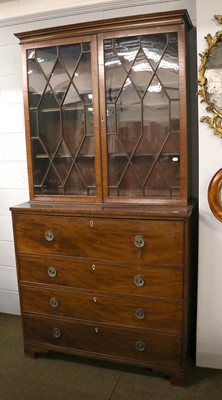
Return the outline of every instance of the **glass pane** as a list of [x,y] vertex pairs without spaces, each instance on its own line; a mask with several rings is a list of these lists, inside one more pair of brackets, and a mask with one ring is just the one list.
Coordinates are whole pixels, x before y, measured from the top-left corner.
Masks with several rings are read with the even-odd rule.
[[40,108],[45,111],[48,110],[55,109],[59,109],[59,103],[56,98],[53,91],[50,86],[51,85],[47,85],[46,89],[42,97],[41,101],[39,105],[39,109]]
[[38,137],[38,115],[36,110],[30,110],[30,133],[31,137]]
[[115,39],[115,50],[118,57],[121,63],[126,70],[126,71],[130,71],[138,52],[140,48],[140,37],[136,36],[135,37],[131,36],[133,37],[127,37],[119,38]]
[[73,161],[72,157],[66,144],[64,141],[62,141],[57,152],[55,157],[53,161],[54,165],[55,166],[59,176],[60,176],[62,182],[65,183],[63,182],[67,179],[69,171],[70,171]]
[[154,164],[155,159],[153,156],[144,154],[145,155],[140,154],[139,156],[135,155],[133,156],[132,161],[133,164],[138,176],[139,176],[141,183],[142,181],[142,187],[146,181],[149,174],[152,169],[152,167]]
[[85,109],[85,119],[86,125],[85,127],[86,131],[86,135],[89,136],[94,134],[94,126],[93,111],[93,107],[91,106],[86,106]]
[[27,50],[27,59],[34,59],[35,57],[35,49],[29,49],[31,50]]
[[171,131],[176,132],[178,133],[180,129],[180,105],[179,101],[171,101]]
[[32,149],[33,158],[35,194],[52,195],[96,196],[95,176],[94,135],[94,124],[93,101],[91,69],[91,47],[90,42],[80,43],[27,50],[30,120],[30,129],[33,140]]
[[88,194],[87,186],[77,166],[75,165],[74,165],[70,175],[66,183],[65,189],[65,193],[67,194],[71,194],[77,196],[87,196]]
[[138,92],[142,98],[143,97],[151,80],[153,75],[153,71],[143,51],[141,50],[138,54],[130,72],[130,77],[138,91]]
[[[180,193],[179,187],[180,181],[180,173],[179,162],[174,162],[172,158],[168,157],[168,158],[164,156],[159,158],[159,162],[155,164],[147,180],[145,187],[145,192],[147,196],[160,197],[166,197],[170,198],[174,192],[174,197],[178,197]],[[176,189],[176,191],[172,190]]]
[[94,137],[92,136],[86,136],[82,144],[81,149],[79,153],[81,155],[86,156],[84,157],[90,156],[90,157],[94,156]]
[[143,193],[142,184],[136,171],[132,164],[129,164],[119,185],[119,196],[129,197],[133,198],[134,197],[142,197]]
[[77,102],[78,103],[81,102],[81,99],[76,90],[73,84],[71,84],[66,94],[65,98],[63,102],[63,108],[68,107],[75,107]]
[[94,161],[92,157],[84,157],[79,156],[76,161],[76,165],[78,166],[78,169],[87,187],[95,187],[95,174],[93,166]]
[[115,105],[109,104],[107,104],[107,134],[117,133],[116,132],[116,118],[117,112],[116,114],[116,109]]
[[81,98],[84,103],[88,103],[91,104],[93,96],[92,95],[92,86],[91,65],[91,54],[89,53],[82,53],[80,61],[76,70],[75,75],[73,81]]
[[58,102],[59,104],[62,101],[69,84],[70,80],[64,68],[61,63],[57,61],[51,77],[49,81],[49,83]]
[[170,99],[179,99],[179,71],[178,48],[178,43],[177,34],[174,34],[168,37],[168,44],[165,50],[164,54],[157,71],[157,75],[161,81],[166,91],[166,92]]
[[180,193],[180,140],[179,111],[180,107],[179,100],[178,49],[177,34],[173,33],[160,34],[118,38],[104,41],[106,97],[108,163],[108,192],[110,197],[120,196],[132,198],[167,197],[178,197]]
[[112,52],[108,51],[105,53],[105,57],[106,89],[106,101],[108,102],[112,102],[116,100],[118,95],[124,84],[127,77],[127,74],[122,65],[117,55],[116,55]]
[[114,188],[118,189],[121,178],[123,175],[128,163],[128,158],[125,156],[111,156],[110,154],[109,159],[109,177],[110,189],[113,188]]
[[42,142],[51,158],[54,154],[59,144],[61,138],[60,121],[60,112],[56,110],[54,111],[45,111],[44,109],[40,109],[39,112],[39,137],[41,138]]
[[[118,112],[117,130],[117,134],[125,153],[132,154],[136,151],[136,147],[140,138],[141,134],[141,112],[140,107],[133,106],[129,106],[125,108]],[[129,117],[132,116],[132,118]]]
[[147,93],[144,99],[143,120],[144,132],[148,133],[149,137],[149,142],[150,152],[156,154],[159,152],[163,144],[170,129],[170,105],[169,100],[163,88],[157,78],[154,78],[151,84],[148,89]]
[[39,67],[37,62],[34,60],[28,60],[28,76],[29,96],[29,107],[32,108],[37,107],[41,98],[43,92],[46,86],[47,82],[47,81],[44,75]]
[[90,52],[91,48],[91,46],[90,42],[83,42],[82,44],[82,48],[83,52]]
[[166,34],[155,34],[151,35],[145,35],[141,37],[141,45],[145,55],[147,59],[153,70],[154,71],[155,71],[162,57],[166,47],[168,40],[168,35]]
[[66,143],[69,149],[70,153],[74,156],[77,154],[84,139],[85,134],[84,119],[84,113],[83,108],[81,103],[79,103],[79,107],[67,109],[69,108],[67,108],[63,110],[63,136]]
[[42,48],[36,49],[36,59],[44,73],[48,79],[53,71],[53,68],[57,58],[57,47],[50,47],[46,48]]
[[41,185],[44,179],[46,172],[48,169],[50,162],[49,158],[46,152],[41,143],[38,139],[33,139],[32,142],[33,164],[34,163],[33,168],[34,166],[34,186]]
[[51,166],[47,174],[42,187],[42,194],[47,195],[62,195],[63,193],[63,187],[60,179],[53,166]]
[[77,44],[61,46],[59,49],[59,51],[60,59],[63,64],[70,75],[71,76],[72,76],[76,68],[81,52],[81,44]]
[[166,140],[163,148],[162,151],[163,155],[165,153],[173,156],[175,155],[179,155],[180,153],[180,134],[178,133],[171,133]]

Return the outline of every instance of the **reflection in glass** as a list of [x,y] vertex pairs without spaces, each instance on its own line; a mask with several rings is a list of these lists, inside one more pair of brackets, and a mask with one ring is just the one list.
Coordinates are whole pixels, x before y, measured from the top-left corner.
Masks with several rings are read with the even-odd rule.
[[70,81],[69,77],[66,72],[61,62],[57,61],[54,68],[53,73],[50,78],[49,83],[52,89],[58,103],[59,104],[62,102]]
[[36,60],[41,68],[46,78],[49,78],[53,70],[53,68],[57,58],[57,47],[49,47],[47,48],[42,48],[36,49]]
[[129,75],[131,79],[135,85],[141,97],[143,97],[151,80],[153,75],[153,71],[144,53],[141,49],[139,53],[138,53],[136,58]]
[[115,52],[121,65],[123,65],[124,69],[128,72],[129,72],[134,62],[138,52],[140,48],[140,38],[136,36],[134,37],[131,36],[130,39],[124,37],[122,38],[118,38],[114,40],[114,46]]
[[145,35],[141,37],[141,41],[143,50],[149,63],[151,66],[153,71],[155,71],[158,66],[159,63],[162,58],[164,52],[168,41],[168,36],[165,34],[153,34],[149,35]]
[[173,33],[169,35],[169,41],[162,58],[158,69],[157,74],[163,85],[166,91],[166,92],[170,99],[179,99],[179,70],[178,47],[178,39],[177,34]]
[[43,92],[45,88],[47,82],[45,77],[42,73],[40,67],[39,69],[38,63],[34,60],[28,60],[28,75],[29,95],[29,104],[30,108],[34,108],[38,106],[40,100]]
[[[93,138],[94,132],[94,123],[93,112],[93,108],[90,104],[90,106],[85,106],[85,132],[87,136],[92,136]],[[90,152],[85,154],[90,154],[90,153],[92,150],[92,155],[94,152],[93,147]]]
[[180,147],[179,104],[179,75],[178,42],[177,32],[169,33],[118,38],[104,40],[105,75],[106,89],[107,136],[108,156],[108,190],[109,196],[119,196],[132,198],[136,196],[140,198],[157,197],[180,197],[180,164],[179,151]]
[[70,76],[72,76],[76,68],[78,60],[79,60],[81,53],[81,44],[72,44],[74,45],[70,45],[60,46],[59,49],[60,59],[62,63],[68,72]]
[[85,103],[92,103],[92,87],[91,66],[91,54],[89,53],[82,53],[82,55],[77,68],[74,76],[73,81],[81,98],[84,104]]
[[106,76],[106,99],[107,103],[115,101],[122,87],[122,85],[125,80],[127,76],[126,72],[120,62],[117,56],[112,52],[108,52],[105,56]]

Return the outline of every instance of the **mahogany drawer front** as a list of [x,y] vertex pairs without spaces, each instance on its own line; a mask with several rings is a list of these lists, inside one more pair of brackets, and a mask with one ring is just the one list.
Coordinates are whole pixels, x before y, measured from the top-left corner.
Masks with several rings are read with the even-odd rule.
[[[34,253],[55,254],[68,256],[85,257],[115,260],[125,260],[142,264],[183,264],[183,234],[184,226],[183,221],[172,221],[119,219],[76,217],[62,217],[43,215],[14,215],[14,230],[17,247],[18,252],[27,253]],[[145,244],[142,248],[136,247]]]
[[43,315],[52,315],[73,318],[81,320],[94,321],[133,327],[146,328],[169,332],[182,332],[182,303],[169,301],[149,300],[143,298],[120,296],[103,295],[94,293],[69,291],[38,288],[30,286],[23,286],[21,289],[21,303],[23,312],[30,313],[35,313]]
[[49,349],[58,350],[59,352],[59,347],[76,349],[76,352],[88,353],[89,355],[98,354],[105,357],[111,357],[141,362],[169,366],[181,366],[182,362],[182,338],[175,336],[149,332],[143,330],[139,331],[100,325],[95,325],[53,318],[39,317],[24,315],[24,334],[26,342],[30,341],[46,345]]
[[19,277],[21,282],[28,282],[73,287],[81,289],[87,289],[150,296],[157,297],[181,299],[183,296],[183,268],[158,267],[147,267],[130,264],[130,265],[125,264],[117,265],[107,263],[105,264],[95,261],[87,261],[81,262],[74,260],[67,260],[50,257],[41,257],[18,256]]

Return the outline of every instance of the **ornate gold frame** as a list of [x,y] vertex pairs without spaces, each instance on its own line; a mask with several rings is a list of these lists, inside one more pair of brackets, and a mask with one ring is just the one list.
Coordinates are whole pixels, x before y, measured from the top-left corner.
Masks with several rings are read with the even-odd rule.
[[[213,38],[209,33],[205,38],[207,42],[207,48],[204,52],[199,55],[201,59],[201,63],[199,67],[199,78],[197,82],[200,87],[198,94],[202,96],[203,98],[201,102],[206,102],[207,104],[206,110],[213,113],[213,117],[208,116],[204,116],[200,118],[200,122],[207,122],[214,131],[214,134],[222,138],[222,113],[217,110],[212,102],[210,102],[209,98],[207,82],[207,78],[205,77],[205,73],[208,61],[211,55],[212,49],[216,47],[219,41],[222,41],[222,30],[216,33]],[[222,25],[222,15],[215,15],[214,18]]]
[[222,169],[221,169],[216,172],[216,173],[211,180],[211,181],[208,188],[208,202],[211,210],[214,215],[218,220],[222,222]]

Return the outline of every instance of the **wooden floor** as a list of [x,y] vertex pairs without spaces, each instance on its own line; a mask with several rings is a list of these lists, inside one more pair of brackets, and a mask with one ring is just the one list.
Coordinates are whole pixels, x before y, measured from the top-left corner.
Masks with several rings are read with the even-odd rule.
[[0,313],[0,400],[113,400],[222,400],[222,371],[195,367],[190,361],[184,387],[180,388],[171,386],[169,380],[161,374],[156,374],[146,369],[88,360],[59,354],[49,354],[39,357],[35,360],[24,359],[20,317]]

